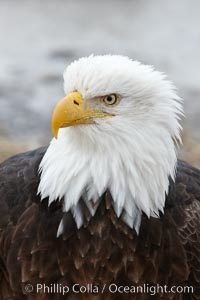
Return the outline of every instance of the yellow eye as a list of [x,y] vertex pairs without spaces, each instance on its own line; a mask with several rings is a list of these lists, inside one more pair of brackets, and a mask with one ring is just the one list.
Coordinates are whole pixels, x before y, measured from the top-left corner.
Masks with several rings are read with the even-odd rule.
[[116,94],[112,94],[105,96],[102,98],[103,102],[107,105],[113,105],[117,102],[117,98],[118,99]]

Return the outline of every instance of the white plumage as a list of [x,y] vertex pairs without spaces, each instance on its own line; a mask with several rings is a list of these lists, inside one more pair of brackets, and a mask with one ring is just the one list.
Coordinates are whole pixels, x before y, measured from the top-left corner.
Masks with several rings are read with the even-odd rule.
[[[113,117],[95,119],[95,124],[82,125],[60,129],[58,139],[53,139],[40,165],[41,178],[38,190],[42,198],[49,197],[49,204],[57,199],[64,198],[63,211],[72,211],[78,227],[82,225],[81,211],[78,206],[80,197],[83,196],[84,200],[93,215],[98,205],[99,197],[108,189],[112,195],[114,208],[117,215],[138,232],[140,224],[141,215],[142,211],[148,216],[157,217],[164,206],[169,184],[169,177],[174,178],[177,159],[176,152],[176,141],[181,142],[179,117],[182,113],[182,100],[177,96],[174,86],[167,80],[166,76],[156,71],[150,66],[146,66],[123,56],[111,55],[91,56],[79,59],[68,66],[64,74],[64,89],[66,94],[75,91],[80,92],[85,102],[99,110],[113,114]],[[98,99],[102,96],[115,93],[120,96],[120,102],[113,106],[106,106]],[[62,221],[58,231],[58,235],[62,233]],[[92,208],[91,201],[97,202],[96,207]]]

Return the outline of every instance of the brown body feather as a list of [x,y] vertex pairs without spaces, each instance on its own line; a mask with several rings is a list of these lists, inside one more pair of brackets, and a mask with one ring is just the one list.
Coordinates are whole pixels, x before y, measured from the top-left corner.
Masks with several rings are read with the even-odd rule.
[[[179,300],[200,299],[200,171],[179,160],[175,184],[171,182],[164,214],[157,219],[143,216],[139,236],[121,221],[115,214],[111,204],[112,200],[108,191],[103,195],[95,216],[91,216],[84,202],[80,200],[84,217],[84,226],[78,230],[71,214],[62,212],[62,203],[56,201],[49,208],[47,198],[42,203],[37,195],[37,189],[39,181],[38,166],[47,148],[41,148],[9,159],[0,166],[0,300],[20,300],[24,299],[31,300],[64,299],[77,300],[92,299],[96,300],[105,299],[135,299],[139,300],[154,299],[170,299]],[[157,294],[153,296],[145,294],[108,293],[108,287],[111,283],[126,286],[149,284],[154,285],[158,284],[172,286],[186,285],[194,287],[194,293],[186,294]],[[84,285],[91,284],[98,285],[100,289],[106,284],[104,294],[81,293],[77,294],[70,292],[64,296],[58,293],[35,293],[37,283],[44,283],[49,286],[53,284],[72,287],[76,283]],[[62,218],[64,223],[64,234],[56,239],[57,229]],[[33,285],[34,289],[30,294],[26,290],[27,283]]]

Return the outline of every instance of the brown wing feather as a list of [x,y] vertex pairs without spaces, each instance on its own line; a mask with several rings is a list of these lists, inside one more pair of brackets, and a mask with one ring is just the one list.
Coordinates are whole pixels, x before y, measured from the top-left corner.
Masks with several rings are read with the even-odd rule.
[[193,168],[183,161],[179,161],[178,170],[175,184],[171,185],[170,196],[167,202],[167,210],[170,214],[176,224],[179,237],[182,245],[185,250],[186,259],[188,266],[188,283],[192,285],[195,289],[195,291],[192,299],[200,299],[200,170]]

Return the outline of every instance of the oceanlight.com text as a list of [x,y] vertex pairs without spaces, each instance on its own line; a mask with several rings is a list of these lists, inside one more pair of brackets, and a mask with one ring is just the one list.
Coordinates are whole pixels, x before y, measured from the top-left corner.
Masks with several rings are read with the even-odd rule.
[[71,286],[63,285],[58,283],[52,284],[54,283],[48,285],[39,283],[35,285],[29,284],[24,285],[24,292],[27,294],[33,293],[54,294],[58,294],[65,295],[70,293],[73,294],[91,294],[89,293],[98,294],[108,293],[115,294],[147,294],[152,296],[156,294],[170,294],[168,293],[177,294],[193,294],[193,286],[172,286],[168,287],[167,285],[158,285],[160,284],[153,285],[146,283],[145,284],[136,286],[132,285],[131,286],[125,285],[118,285],[114,283],[101,285],[103,286],[93,284],[81,285],[77,283]]

